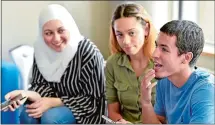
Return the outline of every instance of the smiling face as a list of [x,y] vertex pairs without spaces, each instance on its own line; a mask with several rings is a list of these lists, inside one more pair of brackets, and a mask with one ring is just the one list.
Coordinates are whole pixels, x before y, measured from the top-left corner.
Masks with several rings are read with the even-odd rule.
[[146,28],[134,17],[124,17],[117,19],[114,23],[114,30],[116,37],[117,41],[119,45],[127,55],[134,55],[141,51],[142,46],[143,48],[144,40],[145,36],[148,35],[148,28]]
[[[155,68],[155,73],[156,77],[161,78],[165,77],[169,77],[175,74],[180,73],[180,71],[184,68],[184,64],[182,63],[184,60],[184,54],[180,55],[179,54],[178,48],[176,46],[176,40],[177,40],[176,36],[170,36],[162,32],[160,32],[157,39],[156,44],[156,48],[153,54],[153,57],[155,65],[154,70]],[[188,68],[189,63],[186,62]]]
[[70,38],[69,32],[63,25],[61,21],[57,20],[51,20],[47,22],[43,25],[43,32],[42,32],[45,43],[51,48],[57,52],[61,52],[67,45]]

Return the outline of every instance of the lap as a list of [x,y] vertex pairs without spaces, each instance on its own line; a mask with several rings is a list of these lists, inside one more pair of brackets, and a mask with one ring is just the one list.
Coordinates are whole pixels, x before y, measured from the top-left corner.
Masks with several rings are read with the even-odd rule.
[[[40,119],[41,120],[33,118],[28,116],[28,113],[25,112],[26,108],[23,108],[23,109],[20,116],[20,123],[22,124],[26,124],[22,122],[28,122],[28,124],[39,124],[36,122],[40,121],[42,125],[43,124],[55,124],[53,123],[69,124],[76,123],[75,119],[72,112],[68,107],[64,106],[59,106],[61,107],[57,107],[51,108],[45,112],[43,114]],[[32,123],[29,123],[30,122]]]

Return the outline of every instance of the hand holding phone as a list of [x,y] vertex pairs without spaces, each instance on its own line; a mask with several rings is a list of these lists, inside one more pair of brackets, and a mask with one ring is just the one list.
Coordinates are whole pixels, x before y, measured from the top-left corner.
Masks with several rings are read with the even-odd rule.
[[27,96],[26,96],[21,93],[11,99],[6,101],[2,103],[1,104],[1,112],[3,110],[4,111],[8,109],[9,107],[10,104],[11,106],[15,103],[17,103],[18,99],[20,101],[24,101],[22,100],[27,99]]

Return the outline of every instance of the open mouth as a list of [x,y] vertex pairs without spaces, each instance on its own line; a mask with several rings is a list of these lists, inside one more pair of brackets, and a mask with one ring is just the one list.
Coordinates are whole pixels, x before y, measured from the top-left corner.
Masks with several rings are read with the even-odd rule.
[[156,72],[161,69],[163,65],[160,64],[156,62],[154,64],[154,69]]

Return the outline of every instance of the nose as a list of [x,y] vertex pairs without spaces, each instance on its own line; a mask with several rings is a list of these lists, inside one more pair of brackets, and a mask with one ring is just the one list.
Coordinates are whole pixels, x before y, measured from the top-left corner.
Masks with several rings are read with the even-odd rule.
[[130,41],[129,37],[125,35],[124,40],[123,38],[123,43],[124,45],[128,45]]
[[159,58],[160,54],[158,47],[157,49],[156,47],[152,55],[153,59]]
[[59,34],[55,34],[53,38],[53,43],[55,44],[59,43],[60,39],[60,35]]

